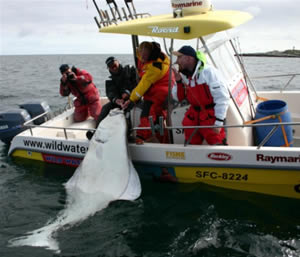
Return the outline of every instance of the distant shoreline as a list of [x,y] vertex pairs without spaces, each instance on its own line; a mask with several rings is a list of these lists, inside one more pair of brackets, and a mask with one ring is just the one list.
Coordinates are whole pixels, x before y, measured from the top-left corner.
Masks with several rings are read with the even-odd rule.
[[[251,53],[242,53],[238,54],[239,56],[252,57],[281,57],[296,58],[300,58],[300,50],[298,50],[292,49],[294,50],[277,51],[277,50],[261,53],[263,52]],[[114,55],[132,55],[132,53],[73,53],[75,54],[69,53],[68,54],[62,53],[53,54],[51,53],[40,54],[0,54],[0,57],[13,56],[55,56],[59,55],[63,56],[82,55],[107,55],[105,56]]]
[[239,54],[239,56],[254,57],[281,57],[296,58],[300,58],[300,50],[298,50],[292,49],[294,50],[277,51],[277,50],[264,53],[243,53]]

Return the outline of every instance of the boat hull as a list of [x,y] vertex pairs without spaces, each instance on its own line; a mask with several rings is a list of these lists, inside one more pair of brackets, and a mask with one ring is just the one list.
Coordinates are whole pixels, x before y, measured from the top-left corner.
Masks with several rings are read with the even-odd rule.
[[[300,199],[300,168],[291,169],[288,165],[278,168],[272,168],[260,165],[246,167],[245,163],[233,165],[223,163],[219,164],[213,164],[191,163],[184,160],[178,160],[175,162],[163,162],[160,160],[149,162],[149,160],[142,160],[134,155],[135,149],[135,145],[131,150],[134,165],[140,175],[164,182],[193,183],[202,183],[217,187],[236,190],[259,193],[270,195],[292,198]],[[41,161],[48,163],[74,167],[78,167],[84,156],[78,157],[67,155],[52,154],[19,149],[13,152],[12,156],[22,158]],[[177,159],[181,156],[177,154]]]
[[[183,143],[178,142],[173,144],[146,143],[142,145],[129,144],[130,155],[135,166],[139,173],[161,181],[185,183],[203,183],[213,186],[224,188],[300,199],[300,148],[295,143],[293,147],[259,147],[247,144],[232,143],[227,146],[193,145],[184,146]],[[15,137],[12,142],[8,154],[13,157],[72,167],[77,167],[80,163],[88,150],[89,142],[86,136],[86,131],[95,127],[94,120],[88,120],[81,123],[75,123],[72,118],[73,110],[69,110],[40,126],[29,131],[25,131]],[[286,101],[294,103],[299,95],[295,93],[284,95]],[[292,118],[297,121],[297,104],[289,104],[289,110],[293,113]],[[234,132],[227,136],[239,139],[241,135]],[[295,137],[299,137],[299,126],[295,126]],[[279,99],[278,94],[272,93],[272,97]],[[184,138],[182,132],[179,136]]]

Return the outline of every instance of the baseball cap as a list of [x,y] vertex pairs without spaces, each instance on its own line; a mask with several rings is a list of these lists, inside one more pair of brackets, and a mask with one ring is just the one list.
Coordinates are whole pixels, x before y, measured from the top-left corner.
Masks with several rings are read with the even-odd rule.
[[68,64],[62,64],[59,69],[61,73],[63,73],[69,69],[70,68]]
[[111,56],[107,58],[105,62],[108,68],[109,67],[114,63],[114,61],[118,60],[114,57],[112,56]]
[[185,46],[181,47],[178,51],[173,51],[173,53],[172,54],[176,56],[183,56],[181,55],[191,56],[197,59],[197,55],[195,49],[190,46]]

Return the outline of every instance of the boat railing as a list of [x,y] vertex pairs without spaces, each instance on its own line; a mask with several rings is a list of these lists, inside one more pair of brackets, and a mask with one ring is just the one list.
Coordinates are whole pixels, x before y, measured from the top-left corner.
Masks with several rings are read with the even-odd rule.
[[68,136],[67,131],[94,131],[97,129],[91,128],[72,128],[68,127],[54,126],[36,125],[26,124],[28,125],[24,125],[24,127],[29,129],[31,136],[34,136],[33,128],[38,128],[51,129],[62,130],[64,133],[64,138],[68,140]]
[[[33,136],[34,135],[33,128],[37,128],[52,129],[62,130],[64,133],[64,138],[67,139],[68,139],[67,130],[82,131],[88,131],[90,130],[95,131],[95,129],[91,128],[74,128],[66,127],[54,126],[40,125],[30,124],[32,123],[36,120],[51,113],[51,111],[47,111],[27,121],[23,124],[23,127],[29,129],[31,136]],[[68,104],[65,109],[59,112],[60,113],[61,113],[66,110],[70,109],[71,106]]]
[[281,88],[280,87],[280,92],[281,92],[287,89],[288,87],[294,79],[295,78],[298,76],[300,76],[300,73],[292,73],[290,74],[282,74],[274,75],[270,75],[258,76],[252,77],[250,78],[254,80],[257,79],[263,79],[278,78],[287,77],[289,78],[286,84]]
[[47,115],[47,114],[51,113],[51,111],[48,111],[44,112],[42,114],[38,115],[31,119],[25,122],[23,125],[26,126],[31,123],[40,118]]
[[[260,149],[269,140],[279,127],[286,126],[286,125],[291,126],[300,126],[300,122],[285,122],[263,123],[249,124],[227,125],[223,125],[217,126],[217,125],[195,126],[163,126],[161,121],[161,119],[159,124],[154,125],[150,121],[150,127],[136,127],[132,128],[133,131],[142,130],[151,130],[153,135],[157,132],[159,132],[162,137],[164,134],[164,129],[171,130],[171,131],[181,129],[179,130],[188,129],[194,129],[194,130],[188,140],[185,141],[184,146],[185,146],[189,145],[191,140],[195,134],[199,129],[210,128],[221,128],[228,129],[235,128],[256,127],[263,127],[268,126],[268,127],[272,126],[273,127],[270,131],[265,137],[262,141],[257,147],[257,149]],[[300,139],[300,138],[293,138],[296,139]]]
[[[151,130],[153,135],[158,131],[160,135],[164,135],[165,129],[173,131],[173,130],[194,129],[194,130],[190,137],[184,144],[185,147],[190,144],[191,139],[198,130],[198,129],[209,128],[221,128],[228,129],[235,128],[256,127],[271,126],[273,127],[270,131],[262,141],[257,147],[259,150],[269,139],[276,131],[279,127],[288,125],[291,126],[300,126],[300,122],[286,122],[264,123],[249,124],[227,125],[222,125],[218,126],[214,125],[198,126],[164,126],[162,117],[159,118],[159,124],[154,125],[153,121],[150,117],[150,127],[135,127],[131,129],[132,131],[143,130]],[[42,114],[29,121],[24,124],[24,127],[28,128],[30,132],[31,136],[33,136],[33,128],[39,128],[50,129],[63,130],[65,139],[68,140],[68,136],[67,131],[94,131],[97,129],[91,128],[75,128],[55,126],[36,125],[28,124],[33,120],[38,118],[46,114],[47,112]],[[297,139],[299,138],[294,138]]]
[[31,123],[35,121],[40,118],[45,117],[45,118],[44,122],[48,120],[49,119],[48,115],[50,115],[50,118],[54,116],[56,116],[68,110],[73,108],[74,107],[73,103],[70,98],[71,97],[68,97],[68,101],[63,109],[55,110],[57,111],[53,112],[50,110],[48,110],[38,115],[27,121],[22,125],[25,126],[26,126]]

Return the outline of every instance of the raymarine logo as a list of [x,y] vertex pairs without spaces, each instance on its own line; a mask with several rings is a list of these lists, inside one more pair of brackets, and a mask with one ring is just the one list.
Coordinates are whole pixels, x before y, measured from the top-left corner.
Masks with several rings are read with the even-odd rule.
[[276,163],[280,162],[295,163],[300,163],[300,154],[298,157],[288,156],[270,156],[262,154],[258,154],[256,155],[256,159],[259,163],[259,161],[264,162]]
[[208,155],[208,159],[209,158],[213,160],[220,161],[228,161],[232,159],[232,156],[226,153],[220,153],[216,152],[218,153],[211,153]]
[[203,2],[201,1],[180,1],[180,3],[172,3],[172,7],[175,8],[184,8],[189,7],[202,6],[203,4]]
[[152,33],[158,33],[156,34],[165,33],[178,33],[179,31],[179,27],[163,27],[153,26],[149,26],[149,27],[152,31]]

